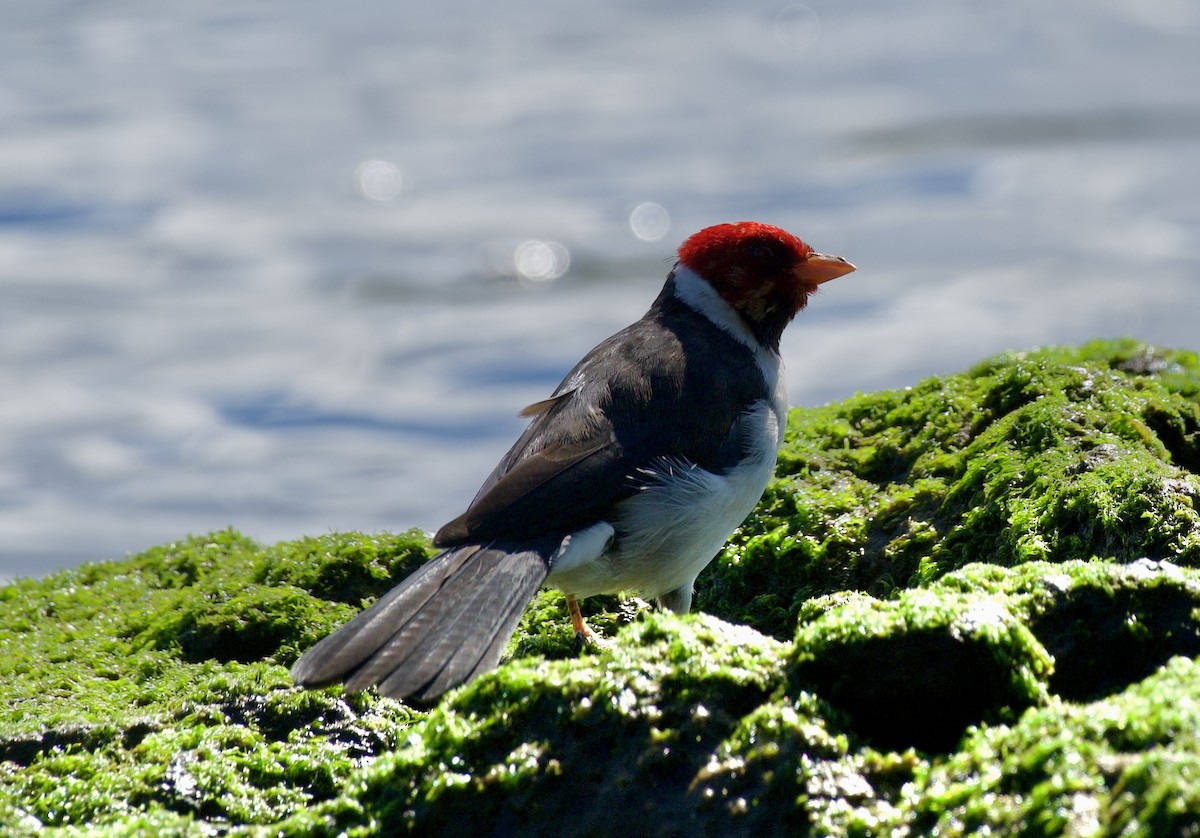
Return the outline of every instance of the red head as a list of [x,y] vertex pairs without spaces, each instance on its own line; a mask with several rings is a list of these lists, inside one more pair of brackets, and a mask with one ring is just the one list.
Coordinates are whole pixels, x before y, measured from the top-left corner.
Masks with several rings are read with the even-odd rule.
[[855,270],[853,265],[841,258],[817,253],[803,241],[783,229],[762,223],[746,221],[716,225],[700,231],[686,240],[679,250],[680,263],[702,277],[737,312],[756,335],[769,345],[776,345],[783,329],[806,304],[809,296],[822,283]]

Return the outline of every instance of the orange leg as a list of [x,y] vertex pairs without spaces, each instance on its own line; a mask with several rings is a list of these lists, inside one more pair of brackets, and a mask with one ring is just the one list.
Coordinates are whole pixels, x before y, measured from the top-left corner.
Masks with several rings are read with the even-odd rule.
[[591,644],[602,644],[602,638],[590,629],[587,625],[580,610],[577,598],[573,595],[567,594],[566,599],[572,622],[576,636],[585,642]]

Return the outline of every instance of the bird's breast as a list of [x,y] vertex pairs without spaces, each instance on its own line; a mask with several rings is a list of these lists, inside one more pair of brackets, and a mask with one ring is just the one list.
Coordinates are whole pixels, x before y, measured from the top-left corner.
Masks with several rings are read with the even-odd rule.
[[604,551],[594,556],[574,551],[569,560],[553,565],[548,583],[581,597],[632,589],[651,598],[690,585],[756,505],[773,471],[782,435],[780,414],[773,399],[756,402],[739,417],[730,433],[738,437],[745,453],[735,465],[719,474],[684,460],[664,457],[649,464],[639,472],[640,491],[619,503],[611,523],[614,534]]

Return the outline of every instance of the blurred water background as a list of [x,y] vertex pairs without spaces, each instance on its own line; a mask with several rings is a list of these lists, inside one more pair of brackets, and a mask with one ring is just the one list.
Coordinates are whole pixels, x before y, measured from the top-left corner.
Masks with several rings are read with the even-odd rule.
[[0,577],[36,574],[231,525],[265,542],[334,530],[433,529],[461,510],[522,425],[517,409],[544,396],[583,352],[642,313],[658,290],[680,240],[708,223],[751,218],[779,224],[859,265],[859,272],[825,287],[784,340],[792,401],[811,405],[963,368],[996,351],[1126,334],[1173,346],[1200,349],[1200,4],[1187,0],[823,2],[440,2],[213,0],[204,3],[43,1],[0,6]]

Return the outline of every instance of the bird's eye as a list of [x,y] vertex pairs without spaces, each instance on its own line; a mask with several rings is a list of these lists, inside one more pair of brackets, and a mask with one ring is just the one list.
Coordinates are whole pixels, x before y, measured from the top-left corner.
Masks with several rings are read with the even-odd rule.
[[770,246],[763,244],[757,244],[752,247],[751,256],[756,260],[762,262],[772,261],[775,257],[774,251]]

